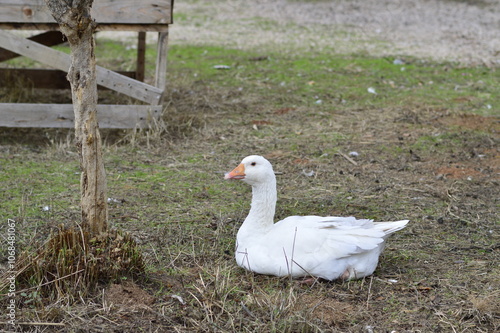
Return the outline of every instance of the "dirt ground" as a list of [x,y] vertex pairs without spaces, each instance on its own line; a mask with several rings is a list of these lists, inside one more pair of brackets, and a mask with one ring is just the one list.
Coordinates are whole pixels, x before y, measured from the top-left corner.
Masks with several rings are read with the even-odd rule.
[[[303,47],[309,49],[320,49],[333,45],[335,50],[340,53],[364,52],[375,56],[400,54],[434,59],[455,61],[472,64],[500,65],[500,42],[499,25],[500,7],[496,0],[418,0],[414,1],[396,0],[376,0],[295,1],[279,0],[237,1],[217,1],[215,6],[208,2],[189,1],[175,3],[176,11],[188,16],[177,19],[171,30],[171,43],[213,43],[233,47],[253,49],[272,45],[281,47],[292,52]],[[267,20],[278,23],[270,28]],[[255,24],[255,17],[260,19]]]
[[[29,321],[39,324],[21,326],[25,331],[46,332],[370,332],[497,332],[500,328],[499,209],[500,159],[498,144],[500,125],[497,118],[413,105],[373,110],[336,110],[326,114],[316,114],[304,106],[273,109],[256,100],[245,99],[241,91],[211,92],[209,88],[197,86],[191,89],[168,92],[180,124],[170,131],[178,133],[159,144],[117,145],[106,146],[113,158],[106,161],[114,201],[110,202],[110,216],[116,226],[131,232],[145,250],[147,262],[156,267],[146,279],[103,286],[92,299],[82,299],[69,306],[66,299],[36,309],[26,306]],[[361,53],[375,56],[404,55],[497,68],[500,64],[500,7],[496,0],[428,1],[383,0],[289,1],[282,0],[222,1],[176,1],[170,39],[172,45],[219,45],[243,49],[281,50],[290,54],[333,47],[340,54]],[[237,268],[232,255],[235,234],[249,207],[232,205],[232,198],[250,194],[243,186],[222,184],[221,172],[235,165],[246,151],[265,154],[283,176],[278,177],[280,198],[277,219],[294,214],[375,215],[383,219],[410,218],[409,226],[392,237],[375,275],[359,282],[319,282],[311,286],[288,280],[250,274]],[[76,155],[71,144],[47,142],[50,136],[42,132],[41,146],[28,141],[31,133],[22,129],[16,143],[3,133],[5,159],[23,158],[44,164],[55,158],[73,164]],[[173,171],[188,183],[176,193],[161,176],[145,188],[141,177]],[[46,221],[49,228],[79,215],[74,201],[55,218],[52,214]],[[350,159],[331,150],[332,142],[340,152],[358,151],[361,156]],[[286,150],[292,132],[296,134],[295,149]],[[332,134],[353,135],[354,140],[336,140]],[[228,212],[214,211],[211,205],[229,208]],[[195,192],[196,203],[184,201]],[[192,215],[202,219],[193,226]],[[36,230],[38,237],[48,235],[42,230]],[[314,177],[303,175],[313,169]],[[223,189],[213,195],[214,187]]]
[[[215,5],[209,2],[185,1],[175,3],[174,24],[171,28],[169,38],[171,45],[182,43],[221,45],[234,48],[251,49],[277,47],[292,53],[303,48],[315,50],[331,47],[338,53],[360,52],[375,56],[396,55],[406,55],[443,61],[453,61],[469,65],[475,64],[493,66],[500,65],[500,29],[498,20],[500,9],[496,0],[418,0],[414,1],[396,0],[356,0],[314,1],[264,0],[252,1],[230,0],[220,0]],[[119,32],[102,32],[99,36],[118,36],[133,39],[136,34]],[[155,34],[148,34],[150,42],[155,40]]]

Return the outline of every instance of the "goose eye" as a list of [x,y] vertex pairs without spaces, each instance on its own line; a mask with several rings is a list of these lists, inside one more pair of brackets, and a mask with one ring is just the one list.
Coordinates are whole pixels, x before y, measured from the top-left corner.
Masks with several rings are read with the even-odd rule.
[[255,166],[256,164],[256,162],[252,162],[251,165],[251,166]]

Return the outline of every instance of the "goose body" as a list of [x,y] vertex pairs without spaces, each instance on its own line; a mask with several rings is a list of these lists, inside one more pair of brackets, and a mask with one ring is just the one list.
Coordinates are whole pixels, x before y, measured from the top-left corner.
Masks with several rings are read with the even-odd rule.
[[379,257],[384,247],[388,235],[405,227],[409,220],[390,222],[373,222],[372,220],[349,217],[291,216],[274,223],[274,217],[277,198],[276,179],[271,163],[261,156],[253,155],[247,157],[233,170],[225,175],[225,179],[240,179],[252,186],[252,201],[250,211],[237,233],[235,257],[238,265],[250,271],[266,275],[299,277],[308,276],[318,277],[328,280],[361,278],[372,274],[377,266]]

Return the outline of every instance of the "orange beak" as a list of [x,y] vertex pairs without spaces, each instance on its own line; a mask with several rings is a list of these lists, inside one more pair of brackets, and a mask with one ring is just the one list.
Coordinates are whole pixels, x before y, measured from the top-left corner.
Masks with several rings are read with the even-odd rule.
[[245,168],[243,164],[239,164],[237,167],[230,172],[225,174],[224,180],[225,179],[244,179],[246,175],[245,174]]

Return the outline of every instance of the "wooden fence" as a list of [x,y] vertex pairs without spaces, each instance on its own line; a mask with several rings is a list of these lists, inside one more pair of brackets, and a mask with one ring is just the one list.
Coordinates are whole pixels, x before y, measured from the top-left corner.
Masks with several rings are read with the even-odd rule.
[[[100,128],[122,128],[145,127],[152,118],[159,117],[162,111],[162,100],[166,85],[168,28],[172,21],[173,0],[95,0],[92,10],[92,16],[97,22],[97,31],[132,31],[138,34],[136,71],[114,71],[98,66],[97,71],[98,85],[118,92],[142,102],[142,105],[98,105],[99,124]],[[70,55],[50,47],[62,43],[64,39],[43,0],[0,0],[0,63],[19,56],[28,57],[47,66],[52,69],[39,69],[11,68],[4,66],[0,69],[0,86],[6,82],[9,77],[24,77],[32,83],[35,88],[50,89],[70,88],[65,76],[70,66]],[[0,103],[0,126],[7,127],[74,127],[73,106],[68,104]],[[158,33],[155,79],[153,85],[144,83],[146,36],[147,31]],[[39,33],[27,38],[6,30],[32,30]]]

